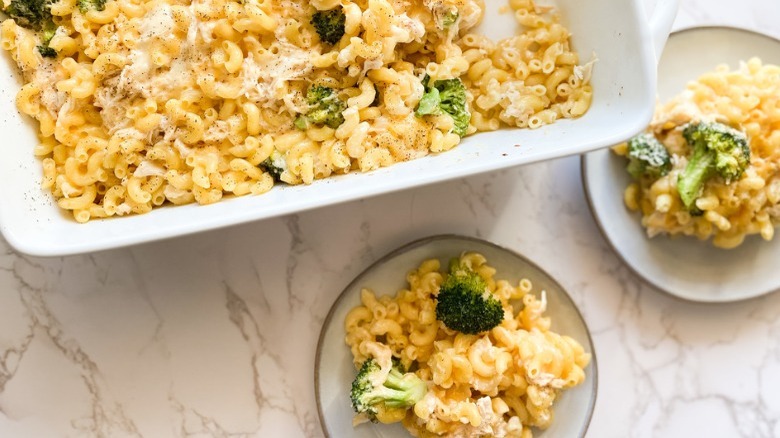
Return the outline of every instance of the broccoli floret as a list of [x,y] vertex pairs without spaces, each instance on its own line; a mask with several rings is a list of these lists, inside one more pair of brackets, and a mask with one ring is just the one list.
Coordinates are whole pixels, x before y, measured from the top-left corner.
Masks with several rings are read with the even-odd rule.
[[262,162],[258,165],[267,172],[273,177],[274,181],[279,182],[282,174],[287,168],[286,160],[283,155],[279,152],[275,150],[271,155],[271,156]]
[[40,30],[50,23],[52,23],[52,16],[50,12],[51,0],[12,0],[4,12],[14,19],[17,24],[23,27],[36,30]]
[[86,13],[90,11],[104,11],[105,7],[106,0],[78,0],[78,5],[79,9],[82,13]]
[[629,164],[627,168],[628,171],[636,180],[645,175],[655,178],[668,174],[672,167],[671,158],[666,148],[650,133],[643,133],[631,139],[628,143],[628,152]]
[[346,108],[345,103],[341,100],[333,89],[322,86],[313,86],[308,89],[306,97],[307,103],[311,109],[304,115],[299,116],[294,122],[295,127],[304,130],[309,128],[310,124],[321,125],[325,125],[334,129],[344,122],[344,118],[342,113]]
[[102,11],[105,9],[105,4],[107,0],[78,0],[78,5],[79,9],[82,13],[86,13],[91,10]]
[[57,51],[48,46],[50,41],[54,35],[57,28],[53,20],[50,10],[52,0],[11,0],[9,6],[3,11],[14,19],[17,24],[23,27],[41,32],[40,37],[43,43],[36,47],[42,56],[47,57],[57,57]]
[[404,373],[399,364],[394,362],[385,381],[380,384],[375,384],[378,377],[382,371],[380,366],[373,358],[369,358],[362,365],[352,384],[350,395],[353,408],[357,413],[366,415],[368,419],[375,422],[377,414],[387,409],[409,408],[423,398],[427,391],[427,384],[413,373]]
[[43,57],[56,58],[57,54],[56,50],[52,48],[47,45],[38,45],[36,47],[39,52]]
[[42,44],[37,46],[37,49],[43,57],[48,57],[55,58],[57,55],[57,51],[49,46],[51,39],[55,36],[56,28],[52,22],[50,26],[45,27],[41,35],[42,40]]
[[501,302],[489,292],[486,282],[479,274],[461,265],[457,259],[453,259],[450,264],[450,271],[447,277],[440,286],[436,304],[436,318],[441,321],[449,328],[467,334],[475,334],[487,331],[500,324],[504,317],[504,310]]
[[317,11],[312,15],[311,22],[320,38],[324,42],[330,44],[337,44],[345,33],[345,14],[341,8],[324,11]]
[[466,89],[461,80],[457,78],[436,81],[430,86],[430,78],[426,75],[421,84],[425,87],[425,93],[421,99],[415,112],[418,117],[426,115],[438,115],[444,113],[448,114],[453,118],[454,124],[453,132],[462,137],[466,134],[470,121],[471,115],[468,109],[466,93]]
[[707,180],[715,175],[719,175],[728,182],[739,178],[750,163],[750,149],[745,134],[720,123],[690,123],[683,128],[683,137],[693,150],[692,154],[685,169],[678,178],[677,187],[681,199],[688,210],[696,211],[695,201],[700,195],[702,188]]

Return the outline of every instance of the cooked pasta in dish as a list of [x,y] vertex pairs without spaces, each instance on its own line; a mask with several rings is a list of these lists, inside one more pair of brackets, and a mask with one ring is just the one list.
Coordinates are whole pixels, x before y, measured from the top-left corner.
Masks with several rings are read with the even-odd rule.
[[742,244],[746,236],[757,234],[767,241],[774,237],[776,227],[780,222],[780,129],[780,66],[764,65],[755,57],[733,71],[724,65],[688,84],[685,91],[667,103],[659,105],[647,133],[615,148],[615,153],[630,158],[629,171],[636,179],[624,191],[624,201],[629,209],[641,212],[643,225],[650,237],[660,234],[695,236],[703,240],[711,238],[714,245],[723,248],[732,248]]
[[145,212],[163,204],[212,203],[227,195],[262,194],[278,183],[305,184],[335,174],[370,170],[453,148],[463,136],[504,126],[536,128],[562,118],[580,117],[590,106],[592,90],[589,83],[591,63],[582,64],[569,43],[570,35],[552,8],[536,6],[532,0],[509,0],[522,30],[518,35],[498,42],[470,32],[482,19],[484,3],[476,0],[4,0],[4,11],[11,17],[2,23],[2,47],[12,55],[23,75],[24,84],[16,99],[19,110],[40,122],[40,143],[33,152],[43,160],[43,188],[51,190],[60,207],[71,211],[77,221]]
[[[413,406],[397,407],[398,398],[374,410],[370,419],[385,423],[400,422],[416,437],[446,436],[455,437],[532,437],[532,427],[545,429],[553,422],[553,403],[562,391],[582,383],[586,377],[584,370],[592,358],[575,339],[550,331],[551,319],[543,315],[546,309],[545,290],[535,295],[531,281],[522,278],[516,285],[494,277],[496,272],[482,254],[463,253],[456,261],[460,268],[476,274],[485,294],[499,302],[502,313],[496,325],[482,333],[468,334],[455,330],[439,319],[442,294],[449,277],[457,274],[442,272],[438,259],[425,260],[407,275],[408,285],[393,296],[378,296],[368,288],[361,291],[362,305],[353,308],[345,317],[346,343],[350,348],[360,377],[368,363],[388,364],[411,373],[397,380],[393,388],[413,387],[416,379],[425,383],[423,391],[418,391]],[[354,405],[357,382],[353,384],[352,396]],[[357,418],[358,422],[367,418],[361,413]]]

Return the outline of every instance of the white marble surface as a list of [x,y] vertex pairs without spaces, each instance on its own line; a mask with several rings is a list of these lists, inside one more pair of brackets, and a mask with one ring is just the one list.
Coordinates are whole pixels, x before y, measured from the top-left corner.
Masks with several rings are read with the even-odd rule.
[[[37,259],[16,255],[0,241],[0,437],[117,436],[251,436],[276,437],[321,436],[313,391],[313,363],[317,336],[328,307],[348,281],[376,258],[411,239],[439,233],[459,233],[487,238],[529,255],[571,291],[593,332],[600,366],[599,396],[588,437],[780,437],[780,294],[731,305],[696,305],[672,299],[643,284],[622,265],[599,234],[582,196],[578,158],[568,158],[205,234],[97,254],[56,259]],[[780,3],[775,0],[683,0],[676,28],[700,24],[731,24],[780,36]]]

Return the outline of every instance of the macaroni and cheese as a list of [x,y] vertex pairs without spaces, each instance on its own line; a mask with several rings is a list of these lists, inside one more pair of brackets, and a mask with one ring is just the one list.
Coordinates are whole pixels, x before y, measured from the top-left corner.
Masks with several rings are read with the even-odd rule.
[[[724,65],[688,84],[684,92],[667,103],[658,106],[648,132],[660,141],[671,157],[669,169],[664,175],[644,176],[631,183],[624,192],[624,201],[628,208],[642,213],[642,223],[650,237],[663,233],[671,235],[691,235],[703,240],[710,238],[716,247],[732,248],[741,244],[748,235],[758,234],[765,240],[771,240],[780,221],[780,108],[780,66],[764,65],[755,57],[733,71]],[[684,139],[684,129],[692,123],[716,122],[733,128],[746,136],[750,151],[750,162],[740,177],[729,181],[717,175],[707,180],[697,197],[693,209],[686,208],[679,193],[678,181],[692,157],[692,147]],[[624,143],[614,149],[618,155],[628,154],[628,146]]]
[[376,419],[386,423],[402,421],[405,427],[417,437],[447,436],[462,437],[483,436],[531,438],[533,427],[545,429],[553,420],[553,403],[562,390],[578,385],[585,380],[585,369],[591,357],[575,339],[550,331],[551,319],[543,315],[546,309],[546,292],[534,295],[532,282],[525,278],[514,284],[494,277],[496,271],[480,253],[463,253],[459,263],[483,277],[490,294],[501,301],[505,316],[499,325],[484,333],[469,335],[447,328],[436,316],[436,298],[445,276],[437,259],[426,260],[407,275],[408,286],[392,296],[377,296],[368,288],[361,291],[362,305],[353,308],[345,317],[346,343],[351,349],[356,368],[369,359],[388,362],[390,356],[427,383],[428,391],[412,408],[381,411]]
[[[39,121],[40,142],[33,152],[43,160],[43,187],[52,192],[60,207],[71,211],[77,221],[145,212],[163,204],[212,203],[227,195],[262,194],[277,183],[306,184],[329,175],[368,170],[450,149],[459,143],[462,135],[509,126],[536,128],[560,118],[578,117],[587,111],[591,100],[590,63],[582,64],[569,43],[570,35],[551,8],[536,6],[532,0],[509,0],[523,32],[497,42],[470,31],[482,20],[483,0],[75,0],[4,0],[4,9],[13,17],[2,22],[2,46],[19,65],[25,81],[16,99],[19,110]],[[441,80],[458,79],[465,88],[465,123],[455,130],[456,121],[445,109],[415,114],[421,98]],[[312,102],[312,90],[332,90],[327,107],[340,111],[325,121],[320,102]],[[35,17],[45,16],[45,22],[32,24],[22,12],[29,12],[28,1],[42,8]]]

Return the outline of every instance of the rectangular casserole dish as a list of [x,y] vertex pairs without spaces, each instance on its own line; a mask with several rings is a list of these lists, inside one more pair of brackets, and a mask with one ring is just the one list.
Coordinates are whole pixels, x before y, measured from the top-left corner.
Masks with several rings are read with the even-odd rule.
[[[507,128],[468,137],[452,151],[398,164],[369,173],[356,173],[320,180],[309,186],[278,186],[265,195],[228,198],[211,205],[166,206],[143,215],[112,218],[80,224],[58,208],[50,192],[40,189],[41,165],[32,150],[37,140],[35,122],[17,111],[14,101],[21,84],[13,62],[7,54],[0,63],[0,130],[2,134],[0,172],[3,188],[0,192],[0,230],[10,245],[20,252],[41,256],[56,256],[101,250],[163,239],[301,211],[328,205],[557,157],[582,153],[621,142],[645,127],[651,117],[655,101],[656,77],[656,49],[662,47],[677,9],[677,0],[660,0],[650,20],[645,17],[642,0],[559,0],[554,3],[562,13],[564,23],[573,34],[572,42],[584,63],[594,53],[597,59],[592,78],[594,93],[592,106],[585,116],[574,120],[561,120],[537,130]],[[498,13],[505,1],[488,1],[486,15],[478,31],[494,38],[508,37],[517,30],[512,14]]]

